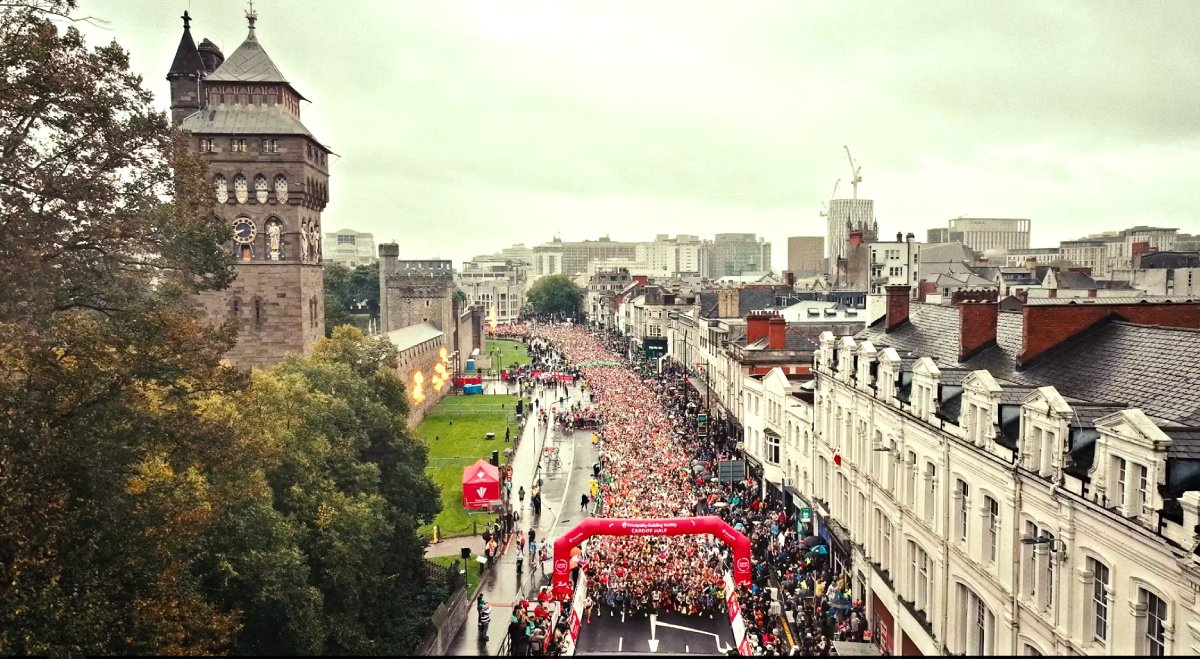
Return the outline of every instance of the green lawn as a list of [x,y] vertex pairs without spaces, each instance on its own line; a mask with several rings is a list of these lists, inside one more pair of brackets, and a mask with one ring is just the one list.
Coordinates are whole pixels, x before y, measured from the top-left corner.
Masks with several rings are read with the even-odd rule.
[[499,368],[506,369],[510,367],[515,363],[518,365],[526,365],[531,363],[531,359],[527,353],[524,344],[518,341],[508,340],[494,339],[488,341],[487,347],[490,354],[499,347],[500,351]]
[[479,580],[479,565],[474,556],[464,561],[460,558],[456,556],[448,556],[428,558],[429,562],[448,568],[452,566],[455,561],[459,561],[460,569],[465,569],[467,582],[467,592],[471,593]]
[[[468,513],[462,506],[462,478],[463,468],[479,459],[489,459],[493,450],[501,451],[501,464],[508,463],[503,450],[513,445],[504,441],[506,420],[515,417],[516,396],[496,395],[451,396],[445,398],[431,410],[417,431],[429,448],[429,459],[427,472],[441,491],[443,509],[434,522],[440,526],[442,537],[457,537],[472,534],[485,523],[495,520],[495,515],[479,512]],[[425,525],[418,532],[429,538],[432,534],[432,525]],[[509,425],[514,438],[520,431],[514,420]],[[486,432],[496,432],[496,439],[490,441],[485,439]]]

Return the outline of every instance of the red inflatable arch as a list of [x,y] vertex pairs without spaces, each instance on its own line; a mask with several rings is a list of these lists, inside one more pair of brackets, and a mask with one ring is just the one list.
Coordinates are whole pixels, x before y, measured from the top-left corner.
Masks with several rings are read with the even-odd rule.
[[736,584],[749,584],[751,580],[751,544],[747,537],[716,516],[657,519],[631,519],[587,518],[554,542],[553,576],[552,580],[553,592],[560,599],[569,598],[571,593],[570,574],[570,550],[590,537],[597,535],[638,536],[670,536],[700,534],[712,534],[731,547],[733,554],[733,576]]

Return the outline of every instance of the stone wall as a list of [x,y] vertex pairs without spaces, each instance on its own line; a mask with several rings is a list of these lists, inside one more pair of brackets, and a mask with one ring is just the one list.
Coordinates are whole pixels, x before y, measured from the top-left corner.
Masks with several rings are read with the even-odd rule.
[[400,272],[387,276],[385,289],[387,316],[383,323],[386,330],[398,329],[428,321],[433,323],[445,332],[452,333],[456,325],[453,300],[454,284],[452,274],[436,275]]
[[304,265],[293,263],[239,263],[237,277],[228,289],[221,291],[207,291],[193,298],[210,322],[221,324],[232,315],[238,318],[238,343],[225,357],[238,367],[270,367],[288,354],[305,354],[317,339],[324,336],[324,317],[323,272],[320,265]]

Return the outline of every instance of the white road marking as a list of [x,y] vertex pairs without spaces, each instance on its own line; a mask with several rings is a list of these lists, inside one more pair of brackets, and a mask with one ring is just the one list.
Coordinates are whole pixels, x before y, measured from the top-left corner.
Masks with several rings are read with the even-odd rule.
[[618,652],[621,652],[623,649],[623,636],[619,637]]

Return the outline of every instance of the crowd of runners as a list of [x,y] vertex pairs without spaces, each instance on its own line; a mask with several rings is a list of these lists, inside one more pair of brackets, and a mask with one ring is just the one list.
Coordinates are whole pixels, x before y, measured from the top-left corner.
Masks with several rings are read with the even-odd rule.
[[[669,363],[653,374],[639,375],[621,354],[624,344],[575,326],[529,324],[497,329],[525,341],[538,369],[570,373],[590,388],[589,403],[549,412],[557,421],[582,412],[596,430],[601,467],[592,491],[595,509],[612,518],[662,518],[716,514],[752,539],[754,584],[737,588],[754,655],[786,654],[825,655],[833,653],[832,640],[862,640],[865,624],[860,603],[851,601],[845,577],[830,569],[826,554],[812,552],[781,503],[763,500],[761,484],[752,478],[723,485],[716,477],[718,460],[734,458],[737,440],[728,424],[713,423],[704,437],[697,434],[697,417],[702,401],[694,388],[687,386],[685,368]],[[588,583],[588,609],[584,617],[613,614],[642,615],[675,611],[696,615],[725,612],[725,574],[731,561],[729,547],[711,535],[668,537],[593,536],[578,565]],[[785,612],[790,612],[792,622],[784,629]]]

